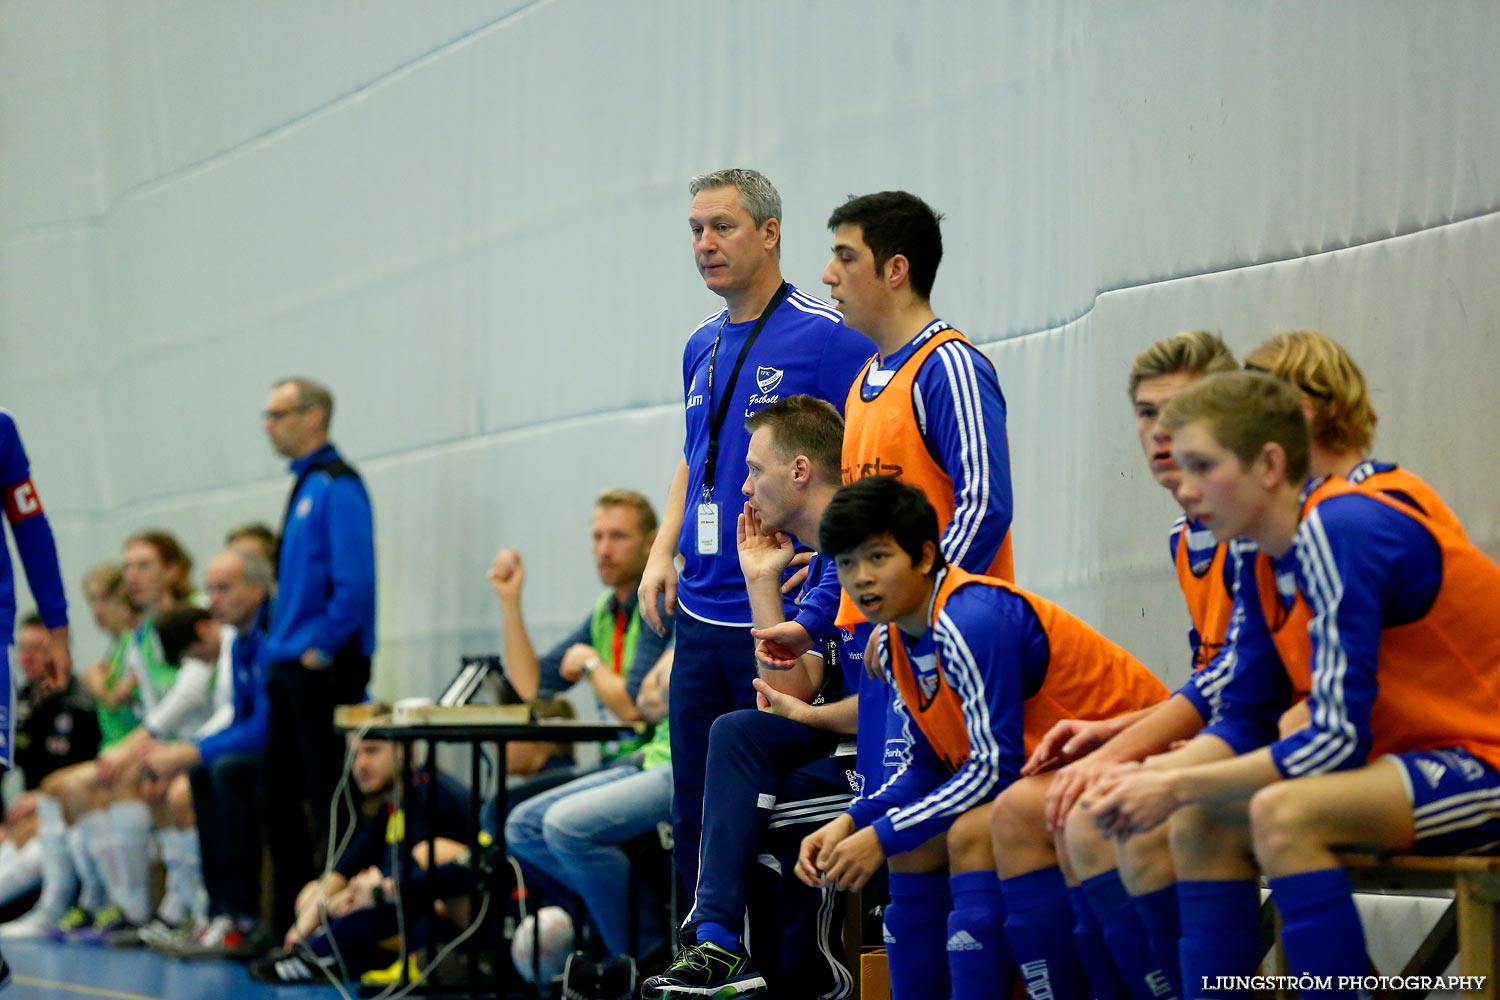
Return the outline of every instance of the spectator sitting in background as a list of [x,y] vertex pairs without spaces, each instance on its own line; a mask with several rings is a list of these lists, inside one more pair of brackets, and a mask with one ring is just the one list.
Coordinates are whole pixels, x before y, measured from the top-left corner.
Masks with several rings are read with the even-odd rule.
[[[591,525],[593,553],[599,580],[607,589],[596,601],[591,613],[576,629],[540,658],[535,652],[522,614],[521,597],[526,571],[519,553],[509,548],[498,553],[487,575],[499,599],[502,622],[504,661],[511,685],[527,702],[554,696],[587,677],[602,707],[625,722],[639,719],[636,703],[644,678],[670,643],[670,634],[662,637],[642,628],[636,609],[636,590],[658,525],[655,512],[646,498],[633,490],[614,489],[603,492],[595,503]],[[507,764],[508,774],[536,773],[550,757],[560,756],[552,744],[511,744]],[[531,795],[579,775],[576,768],[514,789],[507,797],[512,807]],[[530,817],[527,835],[540,839],[541,813]],[[486,824],[493,830],[500,818],[491,815]],[[621,747],[619,754],[631,752],[638,743]]]
[[[434,783],[427,782],[425,771],[417,770],[404,796],[399,789],[400,752],[389,740],[357,739],[353,733],[348,738],[354,748],[350,776],[362,794],[375,803],[327,874],[303,887],[296,900],[296,919],[283,938],[284,951],[252,962],[249,972],[258,980],[271,983],[315,982],[342,972],[350,977],[389,965],[395,953],[380,946],[401,931],[397,908],[401,905],[409,942],[429,940],[420,923],[432,913],[433,884],[427,878],[429,836],[434,838],[437,864],[466,859],[473,832],[466,788],[441,772]],[[402,831],[413,845],[410,883],[398,887],[396,880]]]
[[224,544],[226,548],[234,548],[253,553],[262,557],[270,568],[270,584],[257,627],[262,632],[269,632],[272,604],[276,591],[275,576],[279,552],[279,538],[271,527],[263,522],[245,522],[230,529],[225,535]]
[[99,746],[99,726],[92,707],[76,678],[71,678],[59,689],[52,676],[52,645],[42,617],[34,613],[21,619],[17,660],[25,680],[18,694],[15,761],[24,778],[26,792],[6,812],[6,837],[0,845],[0,904],[9,904],[40,887],[42,879],[42,842],[38,836],[37,789],[45,777],[62,767],[92,759]]
[[[45,780],[36,804],[43,848],[43,892],[37,905],[27,916],[0,927],[0,937],[35,937],[46,933],[83,934],[99,939],[150,919],[148,843],[152,823],[151,810],[141,799],[140,757],[155,734],[164,736],[197,730],[211,715],[212,667],[196,660],[174,669],[163,660],[156,631],[156,618],[190,595],[192,559],[169,532],[153,530],[135,534],[125,543],[124,580],[129,600],[144,611],[141,623],[131,634],[125,654],[145,714],[141,723],[92,761],[59,770]],[[187,916],[188,901],[170,898],[162,904],[178,923]]]
[[277,560],[279,541],[275,532],[267,523],[257,521],[239,524],[231,528],[225,535],[224,544],[226,548],[237,548],[258,554],[272,567],[273,575]]
[[673,651],[669,649],[644,679],[636,706],[641,718],[656,725],[645,747],[603,769],[536,796],[513,811],[506,828],[506,845],[513,856],[546,875],[544,886],[560,883],[568,895],[554,895],[553,901],[566,904],[570,895],[580,898],[599,933],[607,961],[586,964],[580,954],[570,959],[565,972],[565,986],[583,996],[634,994],[637,976],[635,954],[654,964],[665,965],[668,940],[662,895],[652,884],[636,883],[636,913],[630,912],[632,864],[620,845],[657,830],[661,824],[670,822],[672,779],[670,738],[667,723]]
[[[255,792],[265,744],[268,709],[263,635],[256,626],[271,584],[270,564],[255,551],[226,548],[209,563],[204,577],[211,612],[194,608],[182,619],[186,628],[161,638],[169,662],[185,655],[211,662],[223,662],[222,646],[229,642],[230,679],[219,678],[217,687],[229,689],[231,697],[199,733],[183,741],[157,741],[145,755],[144,769],[164,782],[189,782],[210,920],[189,939],[169,937],[150,942],[176,954],[200,956],[243,954],[260,913],[261,823]],[[183,822],[193,816],[175,816],[179,829],[195,832]]]
[[140,700],[136,675],[129,669],[128,656],[133,632],[141,622],[141,610],[131,600],[125,584],[123,566],[106,562],[95,567],[83,578],[83,590],[98,626],[112,641],[103,657],[82,672],[81,681],[94,701],[100,730],[100,750],[106,749],[118,742],[139,724]]
[[[97,566],[84,576],[83,588],[98,626],[112,638],[106,656],[77,675],[85,691],[93,697],[99,736],[93,751],[66,761],[64,767],[86,762],[124,736],[139,723],[136,680],[127,663],[127,653],[141,617],[139,609],[131,602],[125,586],[122,566],[108,562]],[[37,828],[36,795],[29,793],[11,813],[22,825],[12,828],[9,849],[0,845],[0,904],[27,899],[27,894],[42,884],[42,840],[33,838]],[[34,790],[53,772],[63,768],[50,768],[44,773],[26,775],[28,789]],[[0,912],[0,920],[9,921],[21,915],[6,905]]]

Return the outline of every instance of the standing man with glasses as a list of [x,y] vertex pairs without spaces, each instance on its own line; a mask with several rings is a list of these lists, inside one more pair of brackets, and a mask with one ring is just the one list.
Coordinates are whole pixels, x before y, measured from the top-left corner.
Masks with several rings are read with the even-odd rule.
[[375,642],[375,563],[371,504],[363,482],[328,440],[334,398],[325,386],[304,378],[286,378],[273,385],[262,418],[274,451],[289,460],[296,480],[283,517],[276,598],[266,650],[270,715],[262,792],[274,872],[273,923],[290,924],[297,890],[312,877],[315,860],[328,844],[329,806],[342,769],[343,741],[333,730],[333,706],[364,700]]
[[676,615],[677,650],[670,705],[674,786],[673,809],[674,855],[682,885],[690,892],[696,883],[708,733],[716,717],[730,710],[754,707],[756,672],[750,606],[737,556],[736,529],[748,442],[745,419],[761,408],[793,394],[810,394],[840,406],[859,368],[873,353],[871,341],[844,326],[830,305],[785,283],[780,268],[780,196],[768,179],[753,169],[731,168],[695,177],[689,185],[692,202],[688,219],[696,265],[708,289],[724,299],[726,307],[707,318],[691,335],[682,358],[686,431],[682,457],[671,484],[661,527],[641,582],[639,604],[644,621],[660,633],[664,615]]

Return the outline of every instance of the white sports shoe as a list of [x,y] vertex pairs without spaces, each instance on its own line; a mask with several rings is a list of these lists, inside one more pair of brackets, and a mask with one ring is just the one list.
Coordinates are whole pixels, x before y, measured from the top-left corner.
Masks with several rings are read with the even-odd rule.
[[0,939],[31,939],[45,937],[56,925],[60,917],[43,911],[38,908],[30,911],[22,917],[0,926]]

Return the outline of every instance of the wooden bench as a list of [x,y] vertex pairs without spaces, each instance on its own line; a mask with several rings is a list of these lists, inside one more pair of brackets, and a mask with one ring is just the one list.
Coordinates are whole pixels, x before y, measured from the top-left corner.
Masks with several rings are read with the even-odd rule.
[[1484,976],[1484,988],[1463,992],[1465,997],[1500,997],[1500,963],[1500,924],[1495,913],[1500,904],[1500,859],[1466,855],[1459,858],[1423,858],[1417,855],[1366,855],[1362,853],[1345,853],[1339,857],[1356,889],[1452,889],[1455,898],[1399,975],[1408,976],[1440,976],[1457,953],[1459,976]]
[[1476,856],[1436,857],[1341,852],[1340,859],[1356,890],[1453,890],[1456,896],[1399,974],[1403,976],[1440,976],[1457,954],[1459,976],[1484,976],[1483,988],[1462,992],[1463,996],[1500,998],[1500,894],[1500,857]]
[[[1357,891],[1401,890],[1406,891],[1453,890],[1455,897],[1403,968],[1385,974],[1403,977],[1441,977],[1456,955],[1459,977],[1484,977],[1481,988],[1459,992],[1464,997],[1500,1000],[1500,857],[1476,856],[1435,857],[1342,852],[1339,858]],[[880,997],[889,987],[882,949],[863,949],[863,955],[856,946],[850,954],[860,954],[866,997]],[[1266,900],[1264,929],[1268,945],[1280,934],[1273,899]],[[1381,990],[1376,996],[1414,1000],[1417,993]],[[1285,969],[1268,970],[1285,975]]]

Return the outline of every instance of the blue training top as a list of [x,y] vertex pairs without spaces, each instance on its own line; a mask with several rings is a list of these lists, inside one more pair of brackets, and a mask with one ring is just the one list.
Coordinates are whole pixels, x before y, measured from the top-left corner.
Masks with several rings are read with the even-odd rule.
[[[712,624],[749,627],[752,616],[736,549],[736,523],[741,504],[749,437],[743,422],[758,409],[791,395],[806,394],[832,402],[840,411],[858,371],[875,351],[871,340],[843,325],[840,315],[826,303],[791,287],[755,341],[733,386],[728,385],[736,360],[756,322],[729,323],[727,308],[709,317],[691,334],[683,354],[685,425],[684,454],[689,474],[683,521],[678,543],[684,564],[677,589],[681,610]],[[711,419],[726,391],[732,393],[729,409],[718,435],[719,447],[710,501],[719,505],[719,554],[697,554],[698,506],[702,503]],[[707,398],[709,362],[716,337],[720,341],[714,360],[714,399]]]
[[963,695],[971,750],[968,760],[954,773],[932,748],[921,728],[913,724],[900,696],[892,695],[892,704],[903,717],[910,750],[907,760],[881,788],[856,800],[848,810],[859,829],[872,824],[887,856],[911,850],[947,829],[964,812],[991,799],[1017,778],[1024,760],[1024,701],[1041,687],[1049,667],[1050,649],[1046,634],[1029,602],[1013,592],[993,587],[970,586],[957,590],[944,605],[945,633],[963,638],[936,648],[939,628],[933,627],[916,640],[904,635],[915,670],[933,670],[939,657],[946,682]]
[[225,754],[257,754],[264,751],[268,739],[269,701],[266,686],[268,667],[265,657],[266,648],[263,635],[255,627],[248,631],[235,634],[231,649],[233,720],[228,726],[201,739],[198,744],[202,763],[206,767]]
[[375,644],[375,561],[371,505],[362,481],[329,444],[290,464],[300,483],[290,500],[281,541],[277,593],[273,608],[271,633],[267,640],[269,662],[296,660],[310,647],[332,657],[353,638],[364,655],[372,654]]
[[[6,520],[10,522],[16,545],[33,596],[44,624],[50,629],[68,624],[66,596],[58,562],[55,539],[39,498],[30,479],[29,462],[10,411],[0,408],[0,492]],[[0,645],[10,644],[14,632],[16,612],[15,580],[3,530],[0,530]]]
[[[912,407],[923,444],[953,482],[955,510],[939,544],[947,560],[972,573],[986,573],[1012,524],[1013,498],[1008,445],[1006,403],[993,364],[972,344],[956,340],[939,346],[923,363],[913,380]],[[860,398],[868,402],[881,394],[899,368],[937,334],[951,328],[947,322],[937,318],[911,340],[869,369],[860,387]]]
[[[1341,757],[1340,768],[1361,764],[1372,741],[1368,718],[1379,686],[1375,666],[1381,631],[1417,621],[1431,607],[1443,580],[1442,556],[1436,541],[1417,521],[1366,496],[1352,494],[1328,499],[1306,515],[1288,552],[1273,561],[1280,605],[1289,608],[1299,592],[1309,595],[1315,613],[1325,616],[1314,643],[1314,656],[1333,646],[1346,653],[1347,665],[1338,675],[1338,694],[1348,725],[1335,735],[1356,750]],[[1287,764],[1308,742],[1329,737],[1313,725],[1278,740],[1277,721],[1291,703],[1291,686],[1273,642],[1258,594],[1253,557],[1240,560],[1236,604],[1243,609],[1243,623],[1232,639],[1235,661],[1214,718],[1203,732],[1219,737],[1240,754],[1269,745],[1278,770],[1291,778],[1304,772]]]

